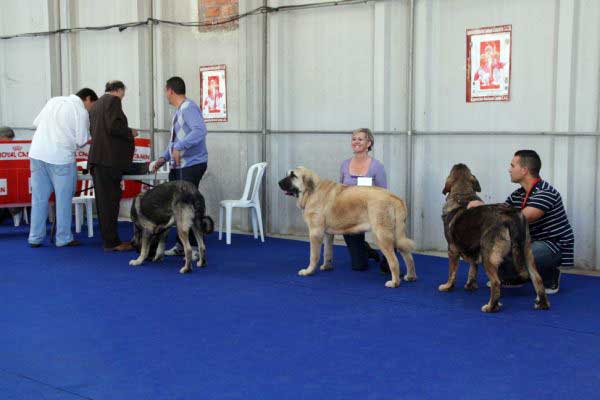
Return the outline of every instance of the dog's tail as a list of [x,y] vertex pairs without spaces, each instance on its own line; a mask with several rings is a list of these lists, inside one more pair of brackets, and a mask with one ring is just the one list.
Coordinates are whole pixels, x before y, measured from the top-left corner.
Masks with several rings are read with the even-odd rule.
[[520,276],[523,278],[528,278],[527,271],[529,271],[531,267],[530,265],[532,257],[531,250],[530,238],[527,220],[522,213],[519,213],[509,220],[505,221],[505,225],[508,229],[511,243],[511,246],[514,263]]
[[214,232],[214,222],[210,216],[202,216],[199,221],[198,225],[202,228],[201,229],[204,234],[209,234],[213,232]]
[[409,253],[413,251],[415,247],[415,243],[410,239],[406,235],[406,226],[407,208],[404,201],[398,198],[399,201],[396,202],[394,207],[395,221],[395,247],[402,252]]
[[195,212],[194,219],[194,225],[200,229],[203,234],[209,234],[214,232],[214,222],[210,216],[205,215],[206,208],[204,198],[200,195],[198,196],[194,196],[193,202],[194,212]]

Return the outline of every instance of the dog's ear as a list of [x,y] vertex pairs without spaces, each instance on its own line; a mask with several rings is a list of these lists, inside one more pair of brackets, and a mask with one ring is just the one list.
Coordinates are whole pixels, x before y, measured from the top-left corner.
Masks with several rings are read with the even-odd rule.
[[313,177],[309,175],[304,175],[303,174],[302,179],[304,186],[306,192],[311,193],[315,190],[315,183]]
[[449,179],[447,179],[445,183],[445,185],[442,192],[443,194],[444,195],[445,195],[450,192],[451,188],[451,183]]
[[479,183],[477,179],[473,174],[471,180],[473,187],[473,189],[477,192],[481,192],[481,188]]

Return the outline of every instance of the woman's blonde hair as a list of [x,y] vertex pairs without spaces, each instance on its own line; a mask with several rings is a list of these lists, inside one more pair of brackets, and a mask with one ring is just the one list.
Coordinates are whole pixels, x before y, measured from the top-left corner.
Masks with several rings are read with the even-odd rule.
[[366,138],[371,142],[370,146],[368,147],[368,151],[371,151],[375,141],[372,132],[369,128],[360,128],[355,130],[351,133],[353,134],[363,132],[361,133],[365,133]]

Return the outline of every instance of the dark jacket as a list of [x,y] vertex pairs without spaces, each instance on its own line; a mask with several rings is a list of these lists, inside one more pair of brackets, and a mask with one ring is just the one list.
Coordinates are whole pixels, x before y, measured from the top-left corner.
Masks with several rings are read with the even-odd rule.
[[128,125],[127,118],[123,112],[121,98],[108,94],[104,94],[95,103],[90,112],[90,130],[92,141],[89,153],[88,162],[91,165],[99,165],[124,169],[128,168],[132,162],[135,147],[132,132]]

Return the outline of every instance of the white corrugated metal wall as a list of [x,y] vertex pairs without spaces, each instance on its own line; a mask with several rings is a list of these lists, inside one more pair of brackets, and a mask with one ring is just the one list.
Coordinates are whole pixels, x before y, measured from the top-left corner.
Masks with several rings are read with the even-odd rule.
[[[376,131],[375,156],[385,163],[392,191],[410,200],[413,235],[421,249],[445,249],[440,216],[442,203],[441,186],[452,163],[466,162],[479,177],[486,201],[501,201],[515,188],[505,171],[514,150],[534,147],[543,159],[542,176],[560,189],[576,232],[576,256],[578,267],[595,268],[600,265],[600,213],[599,141],[600,87],[600,2],[592,0],[506,0],[501,2],[414,0],[412,91],[408,75],[411,69],[411,1],[393,0],[268,14],[267,113],[266,157],[270,164],[267,177],[267,217],[269,232],[286,234],[307,232],[293,201],[279,193],[276,183],[291,166],[300,164],[313,168],[325,177],[337,179],[340,160],[351,156],[348,131],[365,125]],[[172,111],[162,96],[164,81],[173,74],[185,78],[190,96],[199,101],[199,65],[227,64],[230,121],[211,125],[208,143],[210,155],[209,171],[200,186],[215,217],[219,199],[239,197],[247,167],[262,158],[263,44],[264,16],[252,16],[242,20],[237,31],[207,32],[163,24],[118,30],[83,32],[47,37],[0,40],[0,124],[27,128],[48,97],[71,92],[88,85],[99,92],[108,79],[122,79],[130,88],[123,104],[132,126],[156,130],[157,148],[163,148]],[[77,27],[141,21],[151,16],[162,20],[198,21],[198,0],[78,0],[3,1],[0,6],[0,35],[50,30],[59,27]],[[510,102],[470,104],[465,103],[465,29],[504,24],[513,25],[512,85]],[[261,0],[242,0],[240,13],[264,5]],[[298,1],[268,1],[270,7],[305,3]],[[247,229],[247,218],[237,218],[237,225]],[[28,136],[32,132],[21,128],[19,135]],[[152,107],[156,114],[152,125]]]

